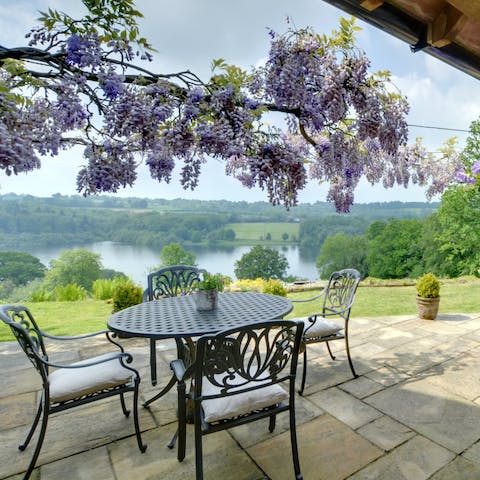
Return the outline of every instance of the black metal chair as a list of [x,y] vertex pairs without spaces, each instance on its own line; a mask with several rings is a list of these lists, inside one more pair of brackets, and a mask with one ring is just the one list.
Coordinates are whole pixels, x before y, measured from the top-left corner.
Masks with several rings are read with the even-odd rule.
[[[194,266],[178,265],[164,267],[156,271],[150,273],[147,278],[147,288],[144,292],[143,297],[143,302],[164,298],[190,294],[194,291],[201,275],[205,271]],[[150,339],[150,359],[151,379],[152,385],[157,385],[156,339]]]
[[[271,322],[248,325],[242,328],[223,331],[219,333],[200,337],[197,342],[196,360],[187,367],[181,358],[170,363],[178,382],[178,448],[177,457],[180,462],[184,460],[186,445],[187,401],[193,402],[195,441],[196,479],[203,479],[202,436],[268,417],[270,432],[274,431],[277,413],[288,411],[290,416],[291,446],[296,479],[302,479],[297,446],[295,415],[295,383],[298,354],[302,338],[303,323],[286,320],[276,320]],[[187,389],[187,382],[190,378],[193,382],[193,387]],[[279,384],[285,382],[286,392]]]
[[[301,386],[299,392],[302,396],[306,382],[307,361],[307,345],[315,343],[325,342],[331,358],[335,359],[329,344],[329,341],[345,339],[346,351],[349,365],[354,378],[358,377],[351,358],[349,344],[349,321],[351,309],[353,305],[356,291],[360,280],[360,273],[354,269],[345,269],[332,273],[326,287],[319,295],[303,300],[292,300],[293,303],[311,302],[321,298],[323,301],[320,313],[316,313],[304,318],[295,319],[304,321],[306,327],[303,336],[303,369]],[[341,322],[333,321],[329,318],[340,318]]]
[[[140,379],[138,372],[126,364],[132,362],[132,356],[124,351],[122,346],[113,340],[111,331],[103,331],[82,335],[67,337],[52,336],[40,330],[29,309],[23,306],[0,305],[0,319],[10,327],[19,344],[40,375],[43,387],[42,394],[34,420],[25,440],[18,448],[22,451],[26,449],[42,417],[38,440],[32,458],[25,474],[24,480],[29,478],[36,464],[44,439],[49,415],[118,394],[123,412],[127,418],[130,412],[125,405],[124,392],[133,392],[133,413],[136,436],[139,449],[143,454],[147,447],[142,441],[139,427],[137,402]],[[101,334],[105,335],[107,340],[121,350],[108,353],[67,365],[62,365],[50,362],[46,349],[44,339],[63,341],[83,339],[96,336]],[[50,368],[56,369],[50,373]]]

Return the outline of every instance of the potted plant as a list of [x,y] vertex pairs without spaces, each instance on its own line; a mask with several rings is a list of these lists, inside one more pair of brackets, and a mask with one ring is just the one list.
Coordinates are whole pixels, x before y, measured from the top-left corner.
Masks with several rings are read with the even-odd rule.
[[212,274],[207,272],[203,272],[202,278],[197,285],[197,290],[195,293],[195,299],[197,310],[202,311],[207,311],[215,309],[218,303],[218,292],[223,291],[224,285],[224,277],[220,274]]
[[416,299],[418,316],[422,319],[434,320],[438,313],[440,297],[439,293],[440,291],[440,283],[436,276],[432,273],[427,273],[418,279],[416,285],[417,295]]

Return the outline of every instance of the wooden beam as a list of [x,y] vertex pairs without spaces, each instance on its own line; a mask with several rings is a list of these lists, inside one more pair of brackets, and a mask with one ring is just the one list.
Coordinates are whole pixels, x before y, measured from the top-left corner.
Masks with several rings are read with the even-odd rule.
[[440,48],[450,44],[455,38],[457,34],[463,27],[467,19],[465,15],[450,4],[446,3],[443,9],[432,22],[428,23],[428,29],[427,40],[430,45]]
[[374,10],[380,6],[383,5],[384,1],[382,0],[362,0],[359,5],[369,11],[373,11]]
[[450,4],[465,15],[472,20],[480,23],[480,3],[476,0],[447,0],[449,4]]

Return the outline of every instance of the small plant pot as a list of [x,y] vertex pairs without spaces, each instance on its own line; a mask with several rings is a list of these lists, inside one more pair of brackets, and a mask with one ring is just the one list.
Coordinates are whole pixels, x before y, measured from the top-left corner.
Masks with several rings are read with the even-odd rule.
[[434,320],[437,316],[439,308],[440,297],[432,298],[426,298],[418,296],[416,298],[418,318],[429,320]]
[[209,311],[213,310],[217,307],[218,303],[218,289],[212,289],[210,290],[199,290],[194,293],[194,297],[196,305],[196,309],[199,311]]

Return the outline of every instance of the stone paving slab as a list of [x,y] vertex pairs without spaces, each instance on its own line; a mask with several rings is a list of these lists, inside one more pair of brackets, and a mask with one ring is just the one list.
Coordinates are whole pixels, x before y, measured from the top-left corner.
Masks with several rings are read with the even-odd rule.
[[[304,480],[340,480],[345,478],[382,455],[382,451],[330,415],[324,415],[312,421],[299,426],[297,432],[301,469]],[[259,464],[271,480],[291,480],[294,476],[293,464],[290,453],[290,436],[288,431],[273,438],[248,448],[247,451],[258,465]]]
[[458,457],[431,477],[432,480],[478,480],[480,477],[480,465],[460,457]]
[[432,475],[451,461],[456,456],[451,452],[444,448],[421,436],[416,436],[396,449],[372,463],[349,478],[349,480],[425,480],[431,478]]
[[351,380],[343,384],[339,385],[339,388],[360,399],[364,398],[377,392],[382,390],[384,387],[382,384],[371,379],[366,376],[362,376]]
[[477,441],[480,437],[480,407],[457,396],[453,395],[433,384],[426,378],[408,382],[394,386],[367,398],[365,402],[441,445],[457,453],[461,453]]
[[40,475],[42,480],[58,480],[62,479],[69,480],[116,480],[114,470],[111,464],[107,447],[103,446],[44,465],[40,469]]
[[[187,443],[186,456],[183,462],[178,462],[176,449],[169,450],[166,446],[175,431],[176,424],[169,425],[146,433],[144,437],[148,445],[146,453],[135,455],[131,454],[136,447],[135,438],[130,438],[113,443],[109,448],[111,461],[115,472],[116,480],[146,479],[151,480],[182,480],[195,478],[195,458],[192,426],[187,427]],[[263,473],[232,438],[226,430],[203,437],[204,469],[204,475],[206,479],[221,479],[228,478],[242,480],[258,480],[264,477]]]
[[374,420],[382,415],[382,413],[360,400],[339,389],[334,387],[308,396],[311,401],[352,428],[356,429]]
[[[108,444],[118,439],[134,435],[133,417],[126,418],[122,412],[119,399],[113,398],[107,401],[98,401],[90,405],[80,407],[53,415],[49,418],[44,443],[36,465],[41,465],[47,463],[104,445]],[[18,444],[22,442],[30,426],[22,426],[2,431],[2,443],[6,446],[0,450],[0,479],[19,471],[19,466],[25,469],[33,452],[32,446],[36,444],[36,434],[27,449],[21,453],[18,449]],[[142,408],[139,412],[139,419],[142,428],[155,428],[155,423],[148,410]],[[33,421],[34,411],[30,414],[30,420]],[[132,399],[127,398],[127,407]],[[135,454],[140,453],[137,447]]]
[[415,434],[411,429],[387,416],[382,416],[359,428],[357,432],[365,438],[384,450],[389,451],[402,444],[415,435]]

